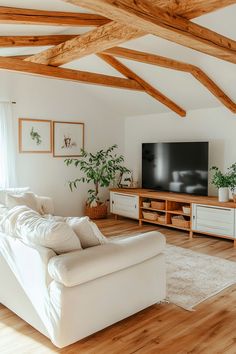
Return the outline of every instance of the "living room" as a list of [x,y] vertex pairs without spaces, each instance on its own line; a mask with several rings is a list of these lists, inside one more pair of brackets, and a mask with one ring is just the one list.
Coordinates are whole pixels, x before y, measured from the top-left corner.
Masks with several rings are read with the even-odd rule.
[[[235,158],[236,144],[234,135],[236,106],[235,32],[236,1],[179,1],[145,0],[139,1],[81,0],[5,1],[0,2],[0,82],[0,275],[2,286],[0,292],[0,353],[7,353],[161,353],[235,353],[235,337],[236,247],[236,207],[234,191],[236,184]],[[151,166],[160,165],[157,155],[145,172],[144,165],[144,144],[157,150],[161,146],[182,146],[179,170],[204,170],[206,191],[191,193],[182,188],[186,178],[178,176],[165,154],[161,168],[172,176],[175,187],[167,189],[157,180],[157,187],[145,182],[145,174],[151,175]],[[104,173],[98,184],[98,196],[93,183],[95,177],[82,168],[84,160],[91,164],[94,156],[99,160],[94,170]],[[105,215],[97,215],[100,201],[105,208]],[[197,165],[198,155],[206,160],[204,167]],[[192,143],[196,147],[190,159],[187,155]],[[200,152],[200,145],[205,147],[204,154]]]

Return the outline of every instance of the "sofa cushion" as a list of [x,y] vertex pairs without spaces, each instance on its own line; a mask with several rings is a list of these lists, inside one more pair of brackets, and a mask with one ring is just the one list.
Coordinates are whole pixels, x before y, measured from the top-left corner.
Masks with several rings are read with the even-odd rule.
[[7,194],[9,194],[20,195],[30,190],[30,188],[28,187],[23,187],[19,188],[4,188],[6,189],[1,188],[0,191],[0,204],[6,204],[6,198]]
[[4,204],[0,204],[0,217],[4,215],[8,210],[8,209]]
[[49,214],[53,215],[54,213],[54,203],[52,198],[51,197],[39,196],[36,195],[36,198],[39,204],[41,211],[41,213],[42,215]]
[[43,213],[43,211],[38,199],[37,199],[36,195],[32,192],[26,192],[22,194],[12,194],[8,193],[6,197],[6,206],[10,209],[16,206],[22,205],[27,207],[41,214]]
[[103,235],[99,229],[96,224],[91,221],[90,221],[88,217],[80,217],[82,218],[74,217],[67,217],[66,221],[76,234],[80,241],[81,245],[83,249],[103,244],[107,242],[107,239]]
[[161,253],[165,247],[165,238],[160,232],[152,231],[141,235],[113,240],[103,245],[94,247],[78,252],[73,252],[51,258],[49,262],[48,269],[50,275],[53,279],[67,287],[72,287],[95,279],[106,275],[140,263]]
[[81,250],[81,245],[79,239],[71,228],[64,222],[60,222],[50,219],[43,218],[40,214],[24,206],[16,206],[5,213],[0,223],[0,227],[1,231],[11,236],[19,238],[26,243],[31,245],[32,244],[38,245],[52,249],[55,253],[59,254],[76,250]]

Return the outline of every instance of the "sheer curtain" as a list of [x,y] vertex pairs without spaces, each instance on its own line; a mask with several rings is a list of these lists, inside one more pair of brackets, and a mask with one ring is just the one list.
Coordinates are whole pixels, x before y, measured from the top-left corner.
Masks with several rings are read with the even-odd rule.
[[15,164],[15,148],[13,127],[13,123],[12,104],[10,103],[0,103],[0,188],[14,187],[16,183]]

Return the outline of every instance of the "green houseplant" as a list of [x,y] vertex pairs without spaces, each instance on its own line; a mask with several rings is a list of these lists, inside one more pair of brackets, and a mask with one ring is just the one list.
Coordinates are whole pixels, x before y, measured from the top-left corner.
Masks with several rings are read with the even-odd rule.
[[235,192],[236,186],[236,163],[234,163],[228,168],[229,172],[230,180],[230,185],[229,187],[232,193],[233,199],[235,203],[236,201],[236,196]]
[[229,200],[229,189],[233,192],[234,192],[236,185],[236,163],[234,163],[228,168],[226,173],[223,173],[217,166],[213,166],[209,169],[214,172],[213,173],[211,183],[217,187],[219,192],[219,201],[224,202],[225,202]]
[[88,195],[85,213],[92,218],[101,218],[106,216],[107,212],[107,208],[106,204],[102,203],[99,196],[101,186],[102,187],[108,187],[116,178],[118,173],[121,175],[125,173],[130,173],[130,170],[123,165],[124,159],[123,155],[118,155],[114,152],[118,147],[117,145],[113,145],[106,150],[100,150],[94,154],[81,149],[81,158],[77,159],[66,159],[65,162],[67,166],[73,165],[76,167],[78,167],[83,174],[83,176],[69,182],[69,186],[71,191],[77,188],[80,182],[85,183],[93,183],[93,188],[88,189]]

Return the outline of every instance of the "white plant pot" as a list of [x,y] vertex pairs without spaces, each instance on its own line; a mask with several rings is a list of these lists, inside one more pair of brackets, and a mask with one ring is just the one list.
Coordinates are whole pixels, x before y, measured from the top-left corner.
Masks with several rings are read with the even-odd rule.
[[228,202],[229,200],[229,191],[228,187],[223,187],[219,188],[218,192],[219,202]]

